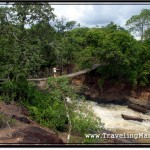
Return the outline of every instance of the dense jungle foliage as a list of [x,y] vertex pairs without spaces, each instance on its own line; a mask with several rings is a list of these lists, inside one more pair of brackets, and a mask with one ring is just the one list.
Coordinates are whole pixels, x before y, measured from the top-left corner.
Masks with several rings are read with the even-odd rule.
[[[59,20],[54,13],[54,9],[46,3],[33,3],[28,4],[20,3],[15,3],[17,4],[6,6],[0,6],[0,40],[1,44],[0,51],[0,78],[8,79],[11,81],[17,80],[22,75],[26,78],[38,76],[38,72],[44,68],[52,68],[53,66],[57,66],[63,70],[64,66],[68,66],[68,73],[72,72],[69,66],[74,65],[76,69],[86,68],[91,66],[96,63],[103,64],[103,67],[101,67],[100,72],[104,78],[111,80],[112,79],[116,79],[116,81],[124,82],[128,82],[134,85],[140,85],[145,86],[149,84],[150,62],[150,43],[149,27],[150,21],[150,10],[142,10],[140,14],[131,17],[126,24],[129,30],[127,30],[117,25],[112,22],[106,26],[102,27],[95,27],[91,28],[85,27],[80,27],[80,24],[75,21],[68,21],[63,18]],[[130,31],[134,31],[141,36],[141,40],[137,41],[131,34]]]
[[[49,78],[49,87],[47,91],[43,92],[40,91],[33,85],[27,81],[28,78],[39,77],[39,72],[47,68],[51,70],[55,66],[61,69],[63,75],[63,72],[67,66],[67,73],[72,72],[72,68],[79,70],[92,67],[95,64],[101,64],[101,66],[98,70],[101,75],[102,81],[116,81],[122,83],[129,84],[134,87],[145,86],[149,86],[150,78],[150,10],[147,9],[141,10],[141,13],[131,17],[126,23],[127,29],[123,28],[118,25],[111,22],[107,25],[102,27],[81,27],[80,24],[75,21],[68,21],[63,18],[59,19],[54,13],[54,9],[47,2],[21,3],[17,2],[12,5],[0,6],[0,79],[7,79],[3,82],[0,82],[0,94],[6,102],[10,102],[12,100],[20,102],[28,108],[33,118],[43,125],[59,130],[64,131],[67,127],[69,121],[66,115],[66,102],[65,97],[78,100],[83,98],[76,96],[68,83],[67,79],[59,79]],[[73,133],[82,131],[81,134],[84,134],[94,130],[98,130],[102,127],[99,126],[100,121],[95,119],[94,115],[88,109],[84,112],[91,115],[85,117],[77,115],[73,106],[80,107],[76,104],[70,106],[68,111],[70,115]],[[137,41],[131,33],[133,32],[137,34],[142,38]],[[87,107],[83,106],[79,110]],[[77,103],[75,100],[73,103]]]

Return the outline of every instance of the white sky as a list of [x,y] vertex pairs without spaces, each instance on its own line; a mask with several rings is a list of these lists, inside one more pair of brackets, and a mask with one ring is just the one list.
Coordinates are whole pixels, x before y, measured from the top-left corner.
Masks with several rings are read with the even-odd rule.
[[[111,4],[107,2],[103,3],[95,3],[89,2],[93,4],[83,3],[77,3],[76,1],[77,4],[69,2],[70,4],[65,3],[65,2],[60,5],[59,3],[54,2],[49,4],[54,8],[54,14],[60,19],[61,17],[66,18],[67,21],[77,21],[77,23],[80,23],[81,27],[84,26],[88,27],[92,27],[97,25],[102,26],[104,26],[110,23],[111,21],[123,27],[125,27],[126,21],[132,17],[133,15],[137,15],[140,14],[141,10],[144,9],[150,9],[150,2],[137,2],[127,3],[123,2],[117,5],[113,2],[111,2]],[[0,4],[3,5],[2,1]]]
[[[90,27],[98,25],[100,26],[102,25],[106,25],[110,23],[112,21],[117,24],[123,27],[125,26],[126,21],[134,15],[136,15],[140,13],[142,9],[150,9],[150,3],[147,3],[147,5],[113,5],[90,5],[85,4],[83,5],[51,5],[55,10],[54,9],[54,14],[56,14],[58,18],[64,17],[69,21],[77,21],[82,26],[86,26]],[[144,4],[143,2],[142,4]]]
[[[117,24],[123,27],[125,27],[125,25],[126,21],[134,15],[138,15],[141,11],[143,9],[150,9],[150,2],[137,2],[131,3],[123,2],[117,5],[116,4],[118,3],[113,2],[109,3],[107,2],[95,3],[90,2],[90,5],[88,2],[84,3],[62,2],[62,4],[55,2],[49,4],[54,8],[54,14],[57,15],[58,18],[64,17],[65,18],[69,21],[77,21],[78,24],[79,22],[81,26],[85,26],[90,27],[98,25],[100,26],[104,25],[104,26],[108,24],[112,21]],[[0,2],[0,5],[2,5],[6,2]]]

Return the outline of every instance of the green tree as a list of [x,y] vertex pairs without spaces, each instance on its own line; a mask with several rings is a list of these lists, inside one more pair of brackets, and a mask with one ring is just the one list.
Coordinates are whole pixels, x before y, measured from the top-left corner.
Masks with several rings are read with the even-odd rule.
[[70,21],[66,23],[66,27],[67,31],[68,31],[72,30],[76,23],[76,21]]
[[149,27],[150,23],[150,9],[143,9],[139,15],[135,15],[130,18],[126,23],[127,26],[131,32],[139,33],[140,36],[142,41],[144,38],[144,31]]
[[12,23],[17,24],[18,24],[23,28],[25,28],[25,25],[29,25],[30,26],[34,24],[36,24],[40,22],[45,22],[49,23],[50,20],[54,20],[56,16],[53,14],[54,8],[50,7],[52,6],[47,3],[49,2],[35,2],[37,3],[30,2],[26,3],[22,2],[16,2],[12,5],[14,6],[10,8],[9,13],[9,14],[11,18]]
[[[9,82],[12,84],[14,84],[14,89],[11,88],[11,92],[12,92],[16,93],[14,97],[19,93],[24,93],[23,90],[16,88],[21,86],[21,82],[27,82],[26,80],[30,72],[31,71],[35,72],[34,71],[40,68],[40,67],[43,63],[43,57],[42,59],[41,48],[42,50],[44,44],[42,40],[42,39],[39,38],[41,35],[33,37],[31,30],[33,31],[33,30],[29,28],[25,28],[26,24],[27,25],[32,27],[35,23],[48,24],[49,24],[50,19],[54,19],[56,17],[55,16],[52,12],[53,10],[50,5],[47,5],[47,3],[37,3],[37,5],[30,3],[25,5],[24,3],[16,3],[11,7],[5,7],[0,9],[2,13],[0,16],[1,18],[1,33],[0,37],[1,43],[0,51],[1,53],[0,57],[2,58],[0,62],[1,66],[0,70],[1,70],[0,74],[1,78],[6,78],[11,81]],[[5,83],[8,85],[9,85],[9,83]],[[9,86],[6,87],[9,89]],[[21,95],[25,95],[23,94],[18,94]],[[21,80],[23,79],[24,81]],[[22,85],[23,86],[26,84]]]
[[61,68],[61,69],[63,73],[64,67],[65,66],[67,66],[67,72],[69,73],[71,72],[70,68],[71,69],[70,65],[74,62],[74,52],[76,49],[75,43],[73,41],[74,39],[70,36],[71,32],[71,30],[75,27],[76,23],[75,21],[68,21],[67,23],[65,18],[61,18],[60,21],[58,18],[56,21],[55,27],[57,32],[56,39],[53,43],[53,45],[55,56],[55,64]]
[[117,78],[117,80],[122,80],[126,78],[126,74],[129,70],[129,65],[130,63],[128,57],[128,52],[130,56],[131,52],[132,54],[132,49],[135,42],[134,40],[128,33],[121,31],[116,30],[116,31],[107,34],[103,42],[101,49],[99,50],[99,54],[100,62],[105,65],[101,68],[101,73],[104,73],[104,76],[113,79],[113,78]]
[[103,130],[103,125],[99,117],[95,116],[94,111],[93,113],[92,107],[85,102],[83,97],[78,96],[80,95],[75,94],[74,89],[73,87],[69,85],[69,80],[63,77],[57,78],[56,78],[50,77],[52,78],[48,78],[48,86],[49,92],[41,92],[36,89],[30,86],[31,90],[29,93],[29,97],[28,101],[23,101],[23,103],[28,109],[32,118],[33,118],[42,125],[43,125],[56,130],[57,131],[64,131],[68,133],[68,142],[66,143],[72,142],[69,140],[72,140],[72,135],[76,134],[77,133],[81,138],[85,140],[85,134],[92,133],[97,133],[101,131],[102,128]]
[[62,34],[64,31],[66,27],[65,28],[65,23],[66,19],[62,17],[63,18],[59,19],[57,18],[55,22],[55,25],[54,25],[58,33],[59,32]]
[[144,36],[145,40],[149,42],[150,42],[150,28],[149,28],[145,31]]
[[[53,46],[53,44],[57,36],[57,34],[54,28],[50,24],[44,23],[40,23],[33,25],[28,31],[28,36],[31,42],[32,41],[34,45],[35,38],[36,39],[41,42],[39,44],[40,49],[39,50],[39,56],[40,56],[42,60],[40,68],[37,68],[35,72],[35,70],[31,70],[32,76],[36,76],[40,70],[50,69],[55,63],[55,50]],[[45,74],[45,77],[50,75],[48,74],[46,74],[43,70],[43,74]]]

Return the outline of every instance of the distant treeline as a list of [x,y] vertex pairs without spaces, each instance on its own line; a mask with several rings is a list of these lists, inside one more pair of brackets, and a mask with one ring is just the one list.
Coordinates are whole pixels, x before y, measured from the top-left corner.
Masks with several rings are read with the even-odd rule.
[[[24,78],[32,77],[36,77],[39,71],[45,68],[51,68],[55,66],[59,67],[63,73],[64,68],[67,68],[67,73],[69,73],[73,70],[70,68],[81,69],[87,68],[95,64],[106,64],[98,70],[100,71],[102,80],[115,80],[121,82],[129,83],[134,86],[140,85],[145,86],[149,84],[150,78],[150,9],[143,9],[140,14],[131,17],[126,24],[128,30],[112,22],[102,28],[97,26],[92,28],[84,27],[80,27],[80,24],[75,21],[68,21],[63,18],[59,20],[54,13],[54,9],[47,2],[25,3],[17,2],[8,6],[6,5],[0,7],[0,69],[0,78],[6,78],[15,81],[17,81],[20,76],[24,76]],[[130,34],[133,32],[137,34],[142,38],[138,41]],[[53,25],[50,23],[53,19]]]

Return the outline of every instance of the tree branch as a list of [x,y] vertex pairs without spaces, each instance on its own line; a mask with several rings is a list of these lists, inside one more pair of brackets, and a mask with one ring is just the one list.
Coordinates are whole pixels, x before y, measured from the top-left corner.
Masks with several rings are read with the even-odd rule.
[[65,109],[66,107],[66,112],[69,124],[69,133],[67,137],[67,143],[71,142],[70,141],[71,134],[72,126],[71,117],[70,119],[69,111],[66,100],[66,96],[64,99]]

